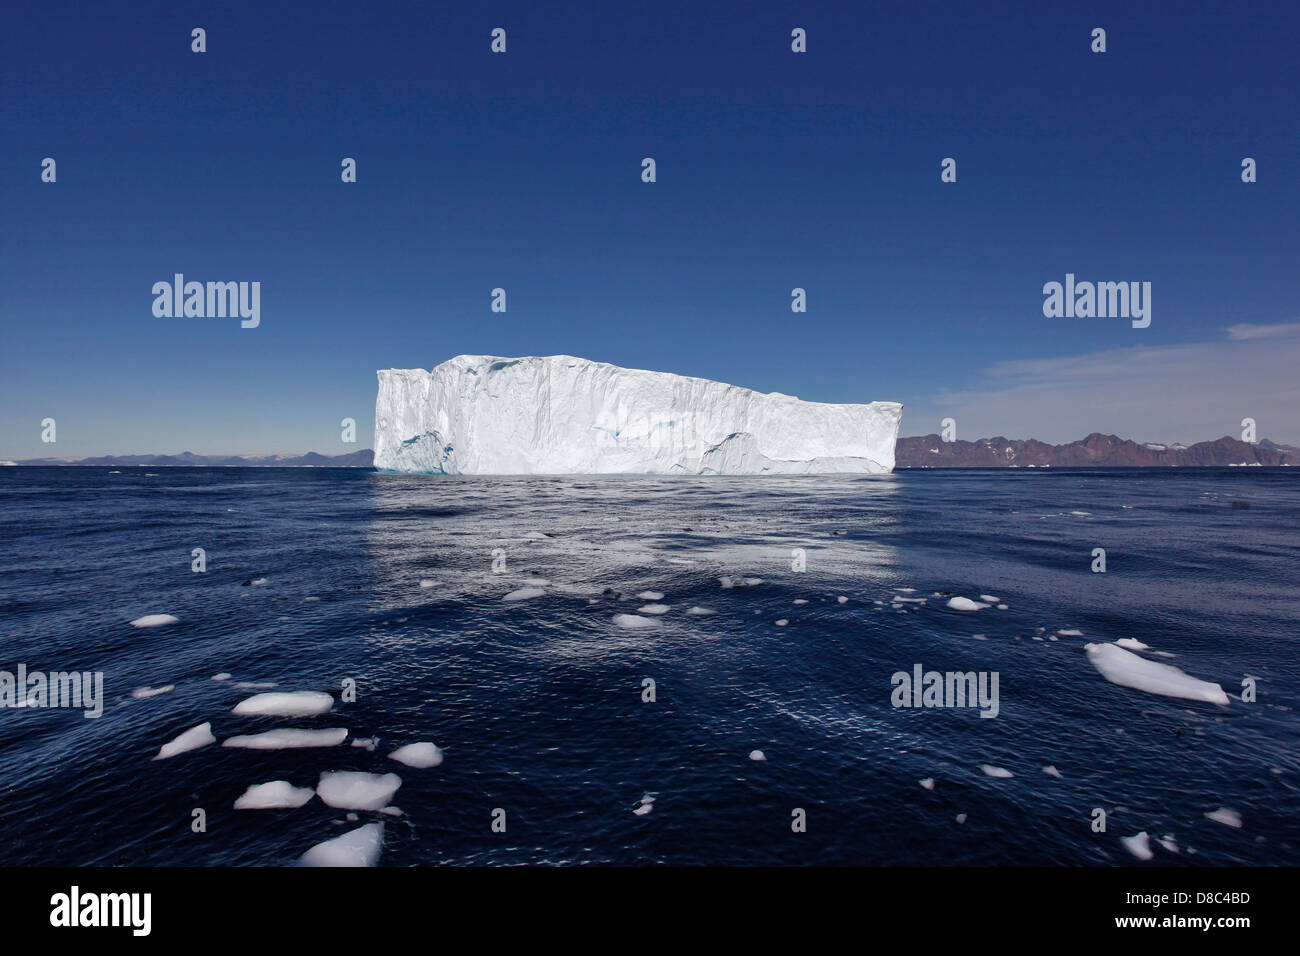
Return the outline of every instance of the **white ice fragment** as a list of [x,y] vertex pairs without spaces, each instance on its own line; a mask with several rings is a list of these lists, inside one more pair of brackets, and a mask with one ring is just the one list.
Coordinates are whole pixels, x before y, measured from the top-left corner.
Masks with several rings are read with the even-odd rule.
[[663,592],[653,591],[643,591],[636,595],[637,599],[650,602],[654,602],[662,600],[664,596]]
[[1051,777],[1062,778],[1062,775],[1054,765],[1048,765],[1043,767],[1043,772]]
[[1056,632],[1058,636],[1069,637],[1083,637],[1083,631],[1076,629],[1061,629]]
[[1154,856],[1149,844],[1149,836],[1145,830],[1133,836],[1127,837],[1121,837],[1121,842],[1132,855],[1141,860],[1150,860]]
[[430,589],[436,586],[437,582],[431,579],[421,579],[418,586],[422,589]]
[[1218,809],[1204,814],[1206,818],[1234,828],[1241,828],[1243,824],[1241,816],[1237,811],[1224,807]]
[[935,786],[935,780],[932,778],[926,778],[919,781],[920,785],[927,790],[933,790]]
[[169,684],[161,687],[155,688],[146,686],[133,689],[130,696],[134,699],[146,699],[155,696],[168,693],[174,690],[174,685]]
[[511,602],[531,599],[544,595],[545,591],[541,588],[537,587],[524,587],[510,592],[503,597],[502,600]]
[[980,600],[986,602],[991,605],[995,605],[1001,602],[1001,598],[986,594],[980,594]]
[[1148,650],[1150,646],[1134,638],[1122,638],[1115,641],[1117,645],[1126,649],[1134,651]]
[[620,627],[627,629],[640,629],[656,626],[657,623],[654,619],[632,614],[617,614],[612,617],[613,623]]
[[637,609],[639,614],[662,615],[666,613],[670,610],[670,606],[663,604],[648,604]]
[[178,618],[169,614],[150,614],[138,618],[129,622],[131,626],[139,628],[151,628],[164,626],[180,622]]
[[717,613],[713,610],[697,606],[693,606],[685,612],[687,615],[696,616],[703,616],[712,615]]
[[314,789],[295,787],[285,780],[276,780],[265,783],[249,786],[243,794],[234,802],[234,809],[278,809],[299,807],[310,801],[315,794]]
[[221,672],[214,675],[209,679],[216,681],[226,681],[230,679],[232,675],[226,672]]
[[402,784],[401,777],[392,773],[382,775],[356,771],[332,771],[322,773],[316,791],[323,802],[332,807],[356,810],[378,810],[389,803],[390,799]]
[[806,599],[794,599],[792,604],[799,605],[804,605],[810,602]]
[[354,738],[351,742],[351,747],[364,749],[371,753],[377,748],[379,737],[371,737],[369,738]]
[[1218,684],[1193,678],[1174,666],[1145,659],[1112,643],[1091,643],[1084,646],[1090,661],[1102,676],[1113,683],[1165,696],[1204,701],[1224,706],[1230,704],[1227,695]]
[[765,761],[766,757],[762,750],[752,750],[749,755],[749,759],[753,761]]
[[977,611],[990,605],[971,600],[960,596],[956,596],[949,599],[946,606],[952,609],[962,611]]
[[649,814],[653,809],[653,803],[642,803],[633,809],[634,815],[641,816]]
[[376,865],[382,849],[383,823],[371,823],[359,827],[333,839],[317,844],[304,853],[300,859],[301,865],[315,867],[368,867]]
[[431,768],[440,765],[443,760],[443,751],[431,742],[419,742],[403,746],[389,754],[389,758],[414,768]]
[[1003,768],[987,764],[982,764],[981,769],[987,776],[998,778],[1010,778],[1015,776],[1012,772]]
[[964,824],[968,818],[967,814],[963,812],[956,815],[955,819],[958,824]]
[[222,747],[261,750],[274,750],[338,746],[347,738],[347,730],[343,728],[315,729],[279,728],[252,735],[240,735],[229,738],[222,742]]
[[775,625],[779,627],[783,627],[788,625],[788,619],[779,619],[775,621]]
[[289,692],[261,693],[242,701],[232,709],[232,713],[239,715],[294,717],[316,715],[330,710],[335,702],[329,693],[307,691]]
[[184,732],[161,747],[154,760],[166,759],[180,754],[207,746],[215,742],[215,738],[211,732],[211,722],[205,722]]
[[837,596],[837,602],[841,604],[846,603],[849,599],[845,596]]

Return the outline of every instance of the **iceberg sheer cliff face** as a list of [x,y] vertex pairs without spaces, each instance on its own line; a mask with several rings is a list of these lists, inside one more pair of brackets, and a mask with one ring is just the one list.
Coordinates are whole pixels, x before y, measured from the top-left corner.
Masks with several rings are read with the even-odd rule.
[[629,369],[569,356],[513,358],[461,355],[432,369],[391,369],[378,371],[374,463],[379,470],[452,474],[637,474],[731,475],[845,473],[890,473],[902,407],[900,403],[825,404],[674,374]]

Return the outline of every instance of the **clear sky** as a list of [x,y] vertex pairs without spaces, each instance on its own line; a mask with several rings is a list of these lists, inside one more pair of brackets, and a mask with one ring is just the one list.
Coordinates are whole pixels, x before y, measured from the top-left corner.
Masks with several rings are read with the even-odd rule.
[[[1142,440],[1193,441],[1239,433],[1242,417],[1256,418],[1260,437],[1299,443],[1300,273],[1300,10],[1295,3],[828,3],[805,2],[168,3],[8,5],[0,23],[0,457],[145,453],[343,453],[370,445],[377,368],[430,367],[458,353],[576,355],[835,402],[904,401],[903,434],[933,433],[951,415],[962,439],[999,435],[1069,441],[1096,429]],[[1044,318],[1042,286],[1072,272],[1081,280],[1152,282],[1150,328],[1119,319]],[[236,318],[154,317],[152,286],[180,271],[188,280],[261,282],[261,326],[244,330]],[[358,420],[358,444],[340,442],[341,418]],[[790,312],[793,287],[807,289],[807,314]],[[206,29],[207,53],[191,53],[191,28]],[[357,159],[357,183],[340,181],[342,158]],[[1257,160],[1258,182],[1241,182],[1242,157]],[[493,288],[507,290],[507,312],[489,311]],[[1091,53],[1093,27],[1106,28],[1107,52]],[[939,181],[944,157],[957,160],[957,182]],[[57,420],[57,444],[40,442],[45,417]],[[641,182],[642,158],[656,159],[657,183]],[[494,27],[506,29],[507,53],[490,52]],[[807,30],[807,53],[791,52],[793,28]],[[41,182],[42,158],[56,159],[57,182]]]

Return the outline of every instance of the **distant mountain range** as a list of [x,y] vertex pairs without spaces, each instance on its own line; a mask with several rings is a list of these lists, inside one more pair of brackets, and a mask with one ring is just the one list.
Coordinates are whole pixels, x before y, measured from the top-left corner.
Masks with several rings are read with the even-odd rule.
[[[1049,467],[1126,466],[1130,467],[1268,465],[1300,465],[1300,448],[1280,444],[1264,439],[1253,445],[1227,436],[1193,445],[1141,443],[1095,432],[1079,441],[1054,446],[1034,439],[1015,440],[999,437],[967,441],[943,442],[938,435],[898,438],[896,446],[896,468]],[[205,456],[186,452],[179,455],[142,455],[27,459],[19,461],[0,461],[0,465],[31,465],[139,467],[373,467],[373,450],[367,449],[333,457],[312,452],[296,456]]]
[[967,441],[943,442],[937,434],[898,439],[896,446],[896,468],[1031,467],[1054,467],[1123,466],[1127,467],[1269,465],[1300,464],[1300,448],[1278,444],[1266,439],[1252,445],[1228,436],[1191,445],[1140,443],[1094,432],[1082,440],[1060,445],[1053,445],[1032,439],[1014,440],[998,437]]

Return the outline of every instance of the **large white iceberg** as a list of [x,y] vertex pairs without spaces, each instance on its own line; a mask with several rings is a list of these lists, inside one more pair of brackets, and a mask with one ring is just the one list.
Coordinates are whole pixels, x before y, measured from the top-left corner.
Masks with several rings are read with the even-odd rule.
[[380,470],[450,474],[743,474],[890,473],[902,409],[900,403],[824,404],[676,374],[629,369],[569,356],[510,358],[461,354],[430,370],[392,369],[378,371],[374,465]]

